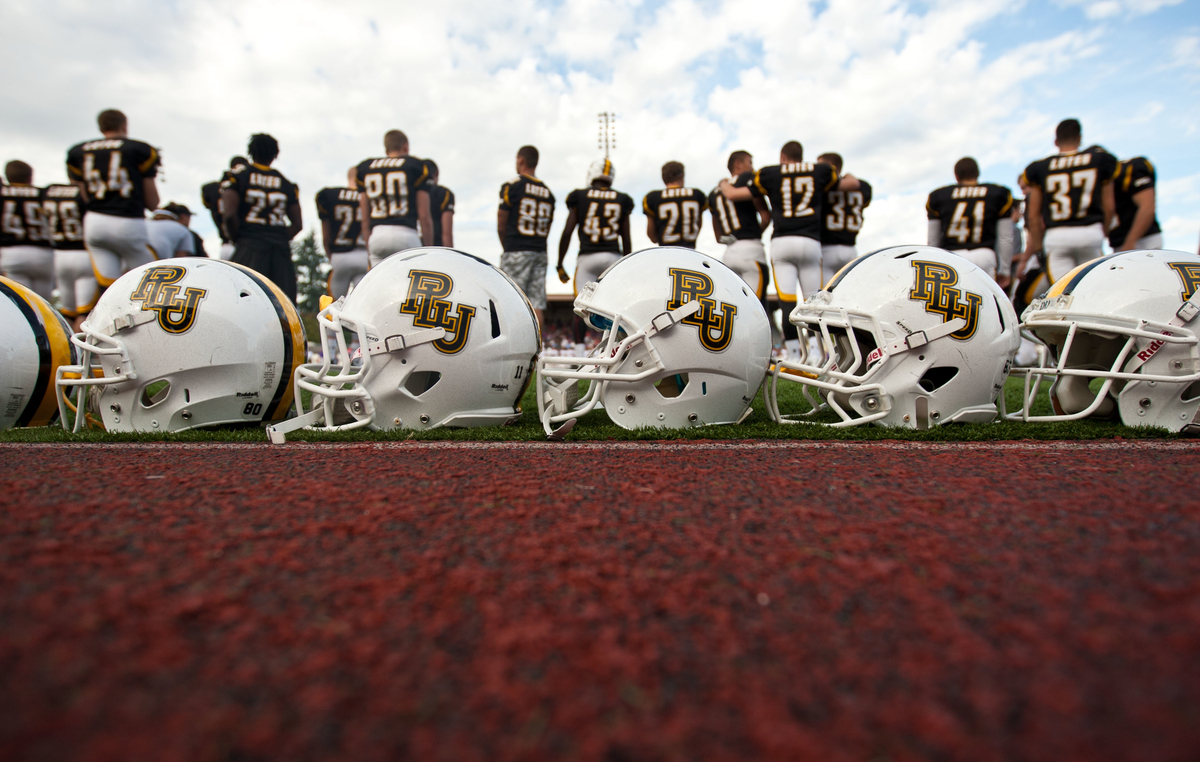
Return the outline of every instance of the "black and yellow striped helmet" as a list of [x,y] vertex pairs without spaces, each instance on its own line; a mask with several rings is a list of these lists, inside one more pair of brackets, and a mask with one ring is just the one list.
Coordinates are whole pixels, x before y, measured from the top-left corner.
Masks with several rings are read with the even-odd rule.
[[55,376],[59,366],[74,363],[70,328],[60,314],[44,299],[31,290],[9,279],[0,277],[0,429],[47,425],[53,422],[58,412],[55,391]]

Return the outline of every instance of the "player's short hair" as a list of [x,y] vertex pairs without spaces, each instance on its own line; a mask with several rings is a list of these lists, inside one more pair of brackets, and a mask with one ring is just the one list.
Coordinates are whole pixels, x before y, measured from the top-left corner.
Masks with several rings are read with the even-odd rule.
[[954,166],[954,174],[957,181],[961,182],[967,180],[978,180],[980,173],[979,167],[975,159],[971,157],[964,157],[957,161]]
[[33,171],[31,166],[25,162],[20,160],[12,160],[7,163],[5,167],[5,175],[9,183],[32,184],[32,179]]
[[124,113],[115,109],[108,109],[99,113],[97,117],[97,123],[101,132],[111,132],[118,131],[127,126],[127,119]]
[[673,182],[681,182],[685,176],[685,169],[683,163],[676,161],[669,161],[663,165],[661,172],[663,182],[669,184]]
[[385,133],[383,140],[385,151],[397,151],[405,148],[410,144],[405,133],[399,130],[393,129]]
[[539,152],[537,148],[531,145],[525,145],[518,150],[517,155],[530,170],[536,169],[539,161]]
[[843,160],[840,154],[832,152],[822,154],[818,158],[819,162],[823,161],[834,167],[838,173],[842,173],[843,164]]
[[1059,142],[1073,142],[1080,141],[1082,136],[1082,130],[1080,122],[1075,118],[1062,120],[1056,128],[1056,140]]
[[229,169],[234,169],[240,166],[248,165],[249,163],[246,157],[238,155],[231,158],[229,165]]
[[799,162],[803,161],[803,148],[801,143],[797,141],[788,141],[781,149],[781,153],[789,162]]
[[192,214],[191,210],[185,205],[174,202],[169,202],[169,203],[160,208],[174,214],[178,217],[184,215],[191,216]]
[[435,161],[427,159],[425,162],[428,168],[429,172],[431,176],[436,176],[440,174],[439,169]]
[[735,165],[743,160],[752,158],[752,156],[749,152],[742,150],[735,150],[730,155],[728,159],[727,166],[728,171],[732,173]]
[[248,145],[248,152],[252,160],[258,164],[269,165],[278,156],[279,150],[278,142],[270,134],[261,133],[252,135]]

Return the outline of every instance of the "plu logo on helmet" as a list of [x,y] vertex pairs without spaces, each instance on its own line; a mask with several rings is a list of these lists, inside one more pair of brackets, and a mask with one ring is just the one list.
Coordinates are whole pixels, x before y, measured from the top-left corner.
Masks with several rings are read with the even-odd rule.
[[951,266],[937,262],[914,260],[910,263],[916,272],[914,285],[909,294],[910,299],[924,302],[926,312],[941,316],[943,324],[961,317],[966,323],[964,327],[950,334],[951,339],[968,340],[977,332],[982,296],[953,287],[959,282],[959,275]]
[[130,297],[131,301],[142,301],[142,310],[158,312],[157,322],[164,331],[173,334],[186,333],[194,324],[200,303],[208,293],[204,288],[182,288],[179,284],[187,271],[181,266],[164,266],[147,269]]
[[716,300],[708,298],[714,291],[714,284],[711,277],[698,271],[672,268],[668,271],[672,279],[672,296],[667,305],[667,310],[674,310],[691,301],[698,301],[701,306],[699,310],[681,320],[681,324],[698,327],[701,346],[711,352],[721,352],[728,348],[733,337],[733,329],[737,308],[734,304],[720,302],[720,312]]
[[406,298],[399,308],[400,313],[412,315],[414,327],[431,329],[441,328],[454,338],[443,338],[432,342],[434,348],[445,354],[455,354],[461,351],[466,344],[472,321],[476,311],[474,307],[458,304],[456,316],[450,314],[456,306],[446,298],[453,289],[453,279],[447,274],[423,270],[412,270],[409,274],[410,283]]
[[1169,267],[1175,271],[1182,281],[1183,289],[1181,293],[1182,301],[1186,302],[1194,295],[1200,283],[1200,265],[1192,263],[1167,263]]

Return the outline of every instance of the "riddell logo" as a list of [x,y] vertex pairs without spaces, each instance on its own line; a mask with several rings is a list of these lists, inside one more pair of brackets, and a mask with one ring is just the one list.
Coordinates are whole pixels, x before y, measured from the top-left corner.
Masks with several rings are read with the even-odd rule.
[[491,389],[497,391],[506,391],[510,388],[508,384],[497,384],[493,383],[491,386]]
[[260,393],[256,392],[250,392],[246,393],[238,392],[236,394],[236,398],[241,399],[258,398]]
[[[1155,338],[1144,350],[1137,352],[1137,357],[1143,362],[1150,360],[1157,352],[1163,346],[1168,342],[1163,341]],[[1163,336],[1173,336],[1173,334],[1164,330]]]

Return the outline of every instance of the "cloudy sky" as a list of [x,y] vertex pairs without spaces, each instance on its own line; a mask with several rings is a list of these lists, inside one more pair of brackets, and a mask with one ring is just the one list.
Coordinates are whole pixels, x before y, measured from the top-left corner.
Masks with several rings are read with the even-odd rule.
[[[516,148],[531,142],[541,149],[539,173],[561,200],[551,240],[555,248],[566,213],[562,199],[583,181],[587,164],[597,157],[597,111],[617,113],[616,186],[636,199],[660,185],[659,169],[667,159],[685,162],[688,183],[709,190],[722,176],[729,151],[749,149],[759,166],[775,162],[782,142],[799,139],[810,157],[831,150],[844,154],[847,170],[871,182],[876,193],[859,240],[860,250],[925,240],[924,199],[931,189],[952,182],[952,164],[964,154],[978,158],[984,179],[1012,186],[1026,163],[1053,152],[1053,127],[1064,117],[1081,118],[1087,143],[1099,142],[1121,157],[1147,155],[1159,169],[1159,214],[1168,247],[1196,251],[1200,227],[1200,8],[1199,0],[990,0],[927,2],[856,0],[767,4],[726,0],[618,0],[407,2],[216,0],[5,0],[0,9],[2,80],[0,84],[0,162],[19,157],[34,165],[37,184],[65,180],[64,157],[68,146],[96,135],[95,116],[103,108],[118,107],[129,115],[131,135],[162,148],[161,196],[200,209],[199,185],[216,178],[253,132],[270,131],[282,144],[276,167],[301,186],[306,227],[317,225],[313,196],[320,187],[343,184],[347,167],[382,152],[381,135],[392,127],[408,132],[414,154],[438,160],[442,182],[457,193],[456,246],[498,263],[495,210],[499,185],[512,176]],[[640,206],[633,220],[635,249],[648,245]],[[198,215],[193,225],[215,247],[212,221]],[[720,253],[706,222],[700,249]]]

